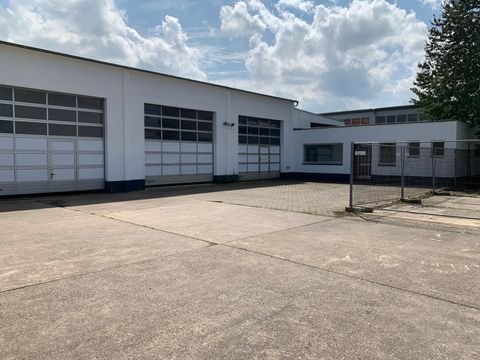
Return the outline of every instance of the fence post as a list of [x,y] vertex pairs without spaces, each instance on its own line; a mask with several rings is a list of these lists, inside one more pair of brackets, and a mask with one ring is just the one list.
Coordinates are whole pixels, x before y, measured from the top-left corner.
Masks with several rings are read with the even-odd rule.
[[354,161],[355,157],[354,142],[351,142],[351,149],[350,154],[351,152],[350,159],[350,182],[349,201],[349,209],[352,210],[353,208],[353,190],[354,170]]
[[405,146],[402,146],[401,144],[401,153],[400,151],[401,157],[401,201],[404,201],[405,199]]
[[434,194],[436,191],[436,160],[434,154],[432,154],[432,190]]

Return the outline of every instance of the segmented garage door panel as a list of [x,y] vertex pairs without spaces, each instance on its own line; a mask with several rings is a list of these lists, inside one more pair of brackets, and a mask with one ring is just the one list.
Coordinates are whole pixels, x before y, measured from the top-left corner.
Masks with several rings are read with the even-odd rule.
[[254,180],[278,178],[280,175],[280,137],[281,121],[261,118],[243,116],[239,116],[239,171],[241,180]]
[[0,86],[0,157],[0,196],[37,193],[104,189],[104,150],[103,99],[67,94],[63,94],[38,90]]
[[146,182],[147,186],[166,184],[204,182],[213,181],[213,126],[214,116],[213,112],[199,110],[179,108],[161,105],[145,104],[145,146]]

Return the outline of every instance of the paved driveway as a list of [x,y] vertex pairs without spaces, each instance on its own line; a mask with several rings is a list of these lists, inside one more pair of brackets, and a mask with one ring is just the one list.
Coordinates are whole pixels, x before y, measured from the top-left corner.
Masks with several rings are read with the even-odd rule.
[[130,194],[94,194],[0,201],[0,359],[159,359],[342,359],[480,359],[480,232],[475,224],[424,224],[398,219],[337,216],[346,203],[345,185],[285,182],[265,182],[235,185],[165,188]]

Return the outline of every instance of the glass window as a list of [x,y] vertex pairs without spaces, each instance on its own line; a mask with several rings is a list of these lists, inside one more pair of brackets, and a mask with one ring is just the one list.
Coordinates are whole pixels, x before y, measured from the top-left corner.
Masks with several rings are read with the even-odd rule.
[[443,157],[445,154],[445,143],[443,142],[433,142],[432,145],[432,156],[437,157]]
[[258,144],[259,140],[258,136],[248,136],[248,144],[250,144],[254,145]]
[[247,132],[250,135],[258,135],[259,131],[260,130],[256,127],[253,127],[249,126]]
[[418,120],[418,116],[415,112],[415,114],[408,114],[407,117],[408,122],[417,122]]
[[103,110],[103,100],[99,98],[78,96],[78,107],[81,108],[92,109],[99,110]]
[[304,162],[325,165],[341,165],[343,162],[343,144],[340,143],[336,144],[326,144],[304,145]]
[[162,118],[163,128],[178,129],[179,129],[180,123],[178,119]]
[[48,111],[48,116],[49,120],[60,121],[76,122],[76,111],[59,109],[53,109],[49,108]]
[[9,134],[13,133],[13,121],[1,120],[0,121],[0,133],[9,133]]
[[279,137],[280,135],[280,130],[278,129],[270,129],[270,135],[274,137]]
[[146,127],[154,127],[161,128],[161,118],[151,117],[145,116],[144,122]]
[[280,127],[281,122],[277,120],[270,120],[270,125],[271,127],[280,129],[281,125]]
[[274,137],[270,138],[270,144],[273,145],[280,145],[280,138],[279,138]]
[[52,124],[51,124],[49,124],[49,135],[58,136],[76,136],[77,129],[75,125]]
[[350,126],[352,125],[352,121],[351,119],[348,119],[344,120],[345,127],[346,126]]
[[270,126],[269,121],[269,120],[262,119],[258,119],[258,125],[264,127],[268,127]]
[[361,119],[359,118],[354,118],[356,119],[352,119],[352,125],[361,125]]
[[250,125],[254,126],[258,126],[258,120],[257,118],[253,118],[249,117],[248,119],[247,117],[247,124]]
[[4,87],[0,87],[0,100],[6,100],[11,101],[12,99],[12,88]]
[[408,156],[411,157],[419,157],[420,155],[420,143],[418,142],[412,142],[408,143]]
[[47,93],[38,91],[22,89],[15,89],[15,101],[18,102],[24,102],[40,104],[46,104],[46,94]]
[[380,154],[380,158],[379,165],[383,165],[392,166],[396,165],[396,144],[394,143],[383,143],[385,144],[380,144],[379,150]]
[[204,122],[198,122],[198,130],[201,131],[209,131],[211,132],[213,130],[212,123]]
[[0,116],[5,117],[13,117],[13,106],[8,104],[0,104]]
[[259,128],[260,135],[263,136],[268,136],[270,135],[270,131],[269,128]]
[[247,144],[247,136],[242,135],[240,136],[239,137],[239,143],[242,144]]
[[181,123],[181,127],[182,129],[191,130],[197,130],[197,125],[196,121],[182,120]]
[[246,134],[247,132],[247,127],[245,126],[239,126],[239,134]]
[[148,104],[144,104],[144,112],[145,114],[154,115],[161,115],[162,109],[162,107],[158,105]]
[[188,109],[181,109],[181,117],[184,118],[196,119],[197,115],[197,111],[196,110]]
[[49,105],[63,106],[68,107],[76,107],[76,96],[60,94],[53,93],[49,93],[48,96],[48,101]]
[[103,113],[102,113],[79,111],[78,114],[78,122],[89,123],[99,124],[103,124]]
[[407,119],[407,118],[406,114],[400,114],[402,115],[397,115],[397,123],[405,123]]
[[201,142],[213,142],[213,135],[210,133],[198,133],[198,141]]
[[162,134],[161,130],[145,129],[145,139],[153,139],[158,140],[162,139]]
[[24,122],[16,121],[15,126],[15,133],[18,134],[24,134],[43,135],[47,135],[47,125],[46,123]]
[[35,119],[46,120],[46,108],[36,107],[24,106],[20,105],[16,105],[15,108],[15,114],[16,118],[22,118]]
[[103,137],[103,128],[101,127],[81,126],[78,126],[78,136],[81,137]]
[[265,145],[269,145],[270,141],[270,138],[268,137],[260,137],[260,144]]
[[244,116],[239,116],[239,124],[247,124],[247,118]]
[[385,124],[386,122],[386,117],[384,116],[377,116],[376,119],[376,124]]
[[182,131],[181,134],[181,140],[184,141],[197,141],[197,133],[195,132],[188,132]]
[[213,121],[213,112],[207,111],[200,111],[200,110],[196,113],[198,113],[198,119],[200,120]]
[[390,115],[392,116],[387,116],[386,119],[387,123],[390,124],[395,123],[396,120],[396,116],[394,115]]
[[179,117],[180,111],[180,109],[179,108],[164,106],[162,108],[162,115],[165,116],[175,117]]
[[178,131],[167,130],[163,130],[163,140],[180,140],[180,132]]

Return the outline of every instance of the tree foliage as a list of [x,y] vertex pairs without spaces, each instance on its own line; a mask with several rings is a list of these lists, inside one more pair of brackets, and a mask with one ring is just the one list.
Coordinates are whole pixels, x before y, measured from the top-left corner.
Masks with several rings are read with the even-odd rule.
[[445,0],[442,6],[442,15],[438,17],[434,16],[425,47],[426,53],[425,61],[418,65],[419,70],[412,90],[417,97],[411,101],[422,108],[426,116],[433,120],[455,119],[466,123],[473,127],[480,127],[480,0]]

